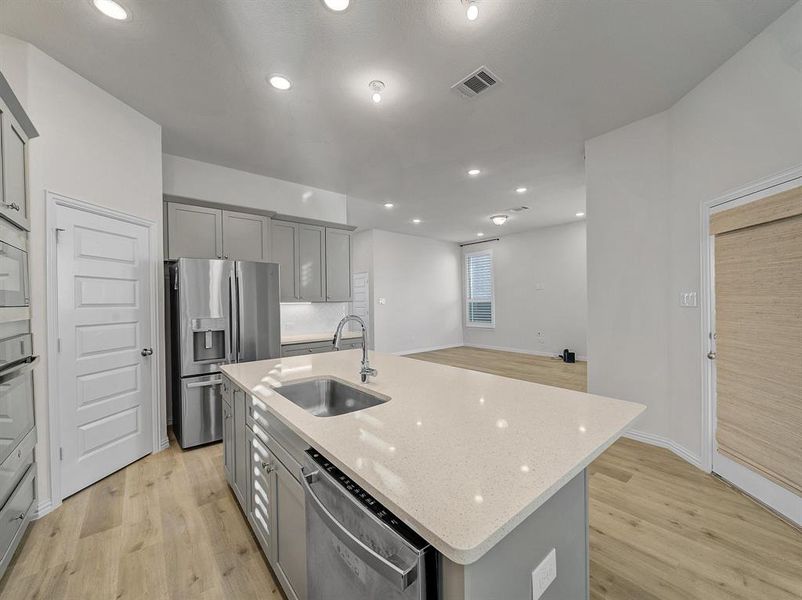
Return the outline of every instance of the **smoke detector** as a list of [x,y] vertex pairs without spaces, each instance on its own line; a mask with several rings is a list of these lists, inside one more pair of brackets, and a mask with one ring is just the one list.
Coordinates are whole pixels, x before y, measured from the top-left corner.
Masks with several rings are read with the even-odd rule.
[[484,92],[500,83],[500,79],[489,70],[486,66],[482,66],[452,86],[452,89],[455,89],[468,98],[472,98]]

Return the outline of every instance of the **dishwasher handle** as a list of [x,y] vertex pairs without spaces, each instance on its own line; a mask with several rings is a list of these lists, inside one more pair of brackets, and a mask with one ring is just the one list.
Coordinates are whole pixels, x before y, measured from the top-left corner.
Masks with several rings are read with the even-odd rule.
[[417,580],[417,562],[406,568],[401,568],[366,545],[341,524],[322,503],[310,486],[319,479],[319,471],[307,473],[305,468],[302,468],[302,483],[306,494],[318,514],[344,544],[365,563],[382,576],[393,583],[399,590],[403,591]]

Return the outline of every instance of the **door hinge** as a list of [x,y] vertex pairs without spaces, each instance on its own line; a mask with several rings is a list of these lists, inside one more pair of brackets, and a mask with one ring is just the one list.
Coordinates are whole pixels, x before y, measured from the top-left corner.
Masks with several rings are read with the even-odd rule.
[[59,243],[60,239],[60,234],[64,232],[66,230],[63,228],[55,228],[56,242],[57,243]]
[[63,447],[60,447],[59,450],[59,458],[62,462],[63,460]]
[[61,338],[57,338],[57,352],[61,352],[62,346],[62,342]]

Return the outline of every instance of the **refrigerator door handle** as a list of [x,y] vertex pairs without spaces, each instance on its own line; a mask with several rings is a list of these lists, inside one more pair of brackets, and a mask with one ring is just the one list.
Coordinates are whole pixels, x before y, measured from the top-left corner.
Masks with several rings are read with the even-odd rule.
[[241,309],[241,303],[244,296],[242,280],[239,269],[239,263],[235,263],[236,298],[237,312],[236,361],[240,362],[242,353],[240,332],[245,330],[245,325],[242,321],[244,317],[243,312]]
[[238,362],[238,348],[239,344],[238,317],[238,303],[236,289],[235,273],[232,269],[232,273],[229,276],[229,350],[229,363],[234,363]]

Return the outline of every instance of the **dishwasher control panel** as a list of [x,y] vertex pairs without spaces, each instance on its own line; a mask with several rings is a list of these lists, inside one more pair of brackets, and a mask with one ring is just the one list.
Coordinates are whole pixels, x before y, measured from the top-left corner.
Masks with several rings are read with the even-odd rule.
[[422,549],[429,544],[417,534],[408,526],[368,493],[360,487],[339,469],[328,461],[325,457],[315,450],[310,448],[306,451],[313,461],[353,497],[383,523],[389,527],[418,549]]

